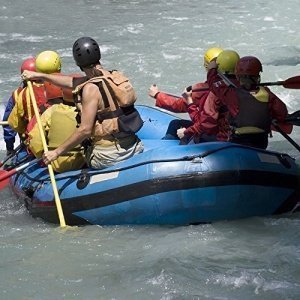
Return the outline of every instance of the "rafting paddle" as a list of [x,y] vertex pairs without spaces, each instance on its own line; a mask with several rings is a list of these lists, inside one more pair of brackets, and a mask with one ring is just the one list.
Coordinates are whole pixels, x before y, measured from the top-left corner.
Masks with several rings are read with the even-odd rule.
[[0,167],[1,167],[9,160],[18,153],[21,149],[22,148],[22,144],[21,144],[19,145],[18,145],[14,151],[14,153],[12,153],[6,157],[3,161],[0,162]]
[[299,151],[300,153],[300,147],[289,135],[284,132],[278,124],[276,120],[274,120],[273,119],[272,124],[276,129],[279,132]]
[[260,83],[259,86],[271,86],[280,85],[286,88],[293,89],[300,89],[300,76],[295,76],[293,77],[286,79],[288,80],[274,82],[270,82]]
[[[258,86],[273,86],[280,85],[284,87],[284,88],[295,89],[300,89],[300,76],[296,76],[292,77],[287,79],[288,80],[273,82],[269,82],[259,83]],[[223,74],[219,72],[218,73],[219,75],[228,85],[232,85],[232,82],[229,84],[228,78]],[[193,89],[192,92],[198,92],[207,91],[209,90],[208,86],[207,88],[203,88]],[[175,95],[167,93],[164,94],[166,94],[173,97],[179,98],[183,97],[181,96]]]
[[[283,128],[281,128],[276,120],[272,120],[272,124],[281,135],[288,141],[299,151],[300,151],[300,146],[285,132],[284,132]],[[296,82],[300,80],[300,76],[296,76],[285,81],[281,81],[276,83],[268,83],[272,85],[277,85],[277,83],[281,85],[288,86],[292,86],[290,85],[296,86],[295,82]],[[299,120],[299,111],[297,111],[287,117],[285,121],[294,125],[298,125],[294,123]],[[218,75],[222,78],[227,85],[230,86],[230,85],[236,88],[236,85],[229,80],[225,75],[218,71]],[[292,87],[295,88],[297,87]]]
[[[55,201],[56,206],[61,227],[66,227],[65,219],[64,216],[58,191],[54,174],[53,168],[51,164],[47,165],[51,182]],[[35,97],[31,82],[29,81],[28,80],[27,85],[29,89],[30,96],[32,103],[40,135],[43,146],[44,152],[48,152],[48,148],[41,121],[38,108]]]
[[0,190],[1,190],[6,187],[9,181],[9,178],[13,175],[36,163],[40,162],[43,159],[35,159],[31,161],[23,164],[9,171],[5,170],[0,170]]
[[0,125],[5,126],[9,125],[8,124],[8,121],[0,121]]
[[[292,77],[287,79],[288,80],[273,82],[269,82],[259,83],[258,86],[273,86],[280,85],[284,87],[284,88],[295,89],[300,89],[300,76],[296,76]],[[226,82],[228,82],[228,78],[224,75],[222,73],[218,73],[222,79]],[[198,92],[207,90],[210,88],[203,88],[199,89],[194,89],[193,92]]]

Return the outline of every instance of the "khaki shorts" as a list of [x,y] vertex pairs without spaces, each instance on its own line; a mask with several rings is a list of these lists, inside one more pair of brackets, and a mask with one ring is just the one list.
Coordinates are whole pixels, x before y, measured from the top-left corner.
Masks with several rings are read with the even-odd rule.
[[96,169],[103,169],[112,166],[117,163],[121,161],[125,160],[131,157],[136,154],[143,152],[144,147],[141,141],[136,137],[131,143],[125,142],[127,143],[122,143],[122,141],[114,143],[110,145],[104,144],[103,145],[99,144],[95,144],[90,147],[86,152],[86,159],[89,167]]

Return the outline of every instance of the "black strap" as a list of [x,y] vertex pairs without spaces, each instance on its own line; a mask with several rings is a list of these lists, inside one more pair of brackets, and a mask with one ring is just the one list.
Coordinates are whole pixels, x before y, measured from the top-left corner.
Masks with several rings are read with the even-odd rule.
[[101,113],[97,113],[97,119],[99,122],[103,122],[106,119],[110,119],[118,117],[122,115],[128,115],[134,112],[135,110],[134,105],[130,105],[132,106],[125,107],[121,107],[114,111]]
[[75,105],[75,103],[74,102],[70,102],[65,100],[63,100],[63,104],[66,105],[74,107]]
[[99,82],[98,87],[104,103],[104,107],[107,108],[109,108],[110,107],[108,98],[105,91],[103,87],[103,82],[101,82],[103,81]]
[[63,98],[57,97],[59,98],[48,99],[47,101],[48,105],[49,103],[50,105],[63,103]]

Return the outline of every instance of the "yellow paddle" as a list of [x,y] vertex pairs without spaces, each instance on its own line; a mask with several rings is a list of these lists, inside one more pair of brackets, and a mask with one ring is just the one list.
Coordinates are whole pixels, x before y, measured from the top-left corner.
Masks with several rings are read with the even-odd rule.
[[[66,225],[60,199],[58,192],[56,183],[53,169],[51,164],[48,164],[48,168],[49,174],[51,181],[52,186],[55,199],[55,202],[59,218],[61,228],[62,227],[66,227]],[[42,142],[43,146],[44,152],[48,151],[48,147],[46,141],[42,125],[35,97],[32,86],[32,83],[28,80],[27,85],[29,89],[30,95],[32,102],[33,107],[37,122],[38,127]]]

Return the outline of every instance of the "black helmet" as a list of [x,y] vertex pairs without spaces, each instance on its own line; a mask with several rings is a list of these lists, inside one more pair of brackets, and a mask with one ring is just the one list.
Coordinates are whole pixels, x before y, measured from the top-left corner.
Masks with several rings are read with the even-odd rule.
[[101,57],[100,49],[98,43],[93,39],[89,37],[82,37],[78,39],[74,42],[73,49],[73,57],[76,63],[79,67],[85,67],[94,64],[98,63],[100,61]]

